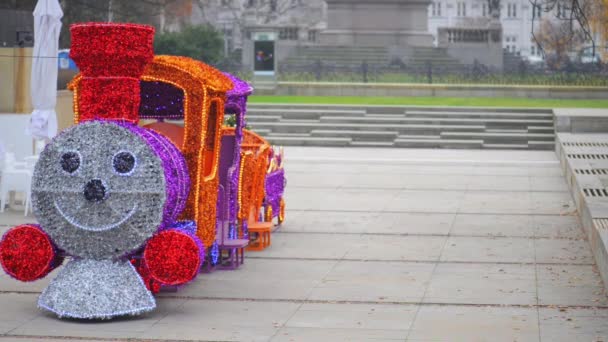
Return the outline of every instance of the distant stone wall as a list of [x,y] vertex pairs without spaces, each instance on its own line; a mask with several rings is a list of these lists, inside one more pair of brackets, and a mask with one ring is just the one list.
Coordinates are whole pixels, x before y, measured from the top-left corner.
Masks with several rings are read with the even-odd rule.
[[502,30],[499,24],[497,27],[481,28],[439,28],[438,33],[438,46],[441,48],[446,48],[448,55],[458,59],[461,63],[470,65],[477,62],[496,70],[503,70]]
[[[307,96],[376,96],[399,97],[477,97],[500,98],[541,98],[564,99],[608,99],[608,87],[578,87],[556,86],[522,86],[470,85],[447,85],[413,84],[351,83],[318,83],[296,82],[278,82],[277,88],[270,93],[278,95]],[[262,94],[258,90],[256,94]]]

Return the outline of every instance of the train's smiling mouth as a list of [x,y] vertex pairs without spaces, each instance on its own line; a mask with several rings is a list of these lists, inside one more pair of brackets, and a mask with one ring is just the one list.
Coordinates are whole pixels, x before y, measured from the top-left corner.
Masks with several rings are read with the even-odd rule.
[[76,220],[63,212],[55,200],[54,205],[56,209],[63,218],[69,223],[73,226],[86,231],[91,231],[95,232],[106,231],[113,229],[123,224],[132,217],[137,210],[138,206],[137,204],[134,204],[133,208],[120,220],[112,224],[95,227],[86,226],[77,222]]

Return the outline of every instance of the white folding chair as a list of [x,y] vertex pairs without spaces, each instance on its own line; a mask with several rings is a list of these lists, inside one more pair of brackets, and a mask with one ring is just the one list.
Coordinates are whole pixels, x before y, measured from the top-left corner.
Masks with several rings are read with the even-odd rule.
[[0,213],[4,212],[4,210],[7,204],[7,198],[11,191],[23,193],[24,195],[24,211],[25,217],[31,210],[31,180],[33,172],[32,162],[17,162],[13,153],[7,153],[6,156],[4,165],[0,177]]

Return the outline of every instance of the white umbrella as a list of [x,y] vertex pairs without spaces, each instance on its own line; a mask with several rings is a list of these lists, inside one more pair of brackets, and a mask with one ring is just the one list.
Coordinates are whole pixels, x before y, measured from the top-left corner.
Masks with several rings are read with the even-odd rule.
[[39,0],[33,13],[34,17],[34,46],[31,79],[31,95],[34,108],[28,129],[28,133],[36,139],[49,139],[57,135],[57,118],[55,110],[57,94],[58,52],[58,42],[62,24],[61,20],[63,13],[58,0]]

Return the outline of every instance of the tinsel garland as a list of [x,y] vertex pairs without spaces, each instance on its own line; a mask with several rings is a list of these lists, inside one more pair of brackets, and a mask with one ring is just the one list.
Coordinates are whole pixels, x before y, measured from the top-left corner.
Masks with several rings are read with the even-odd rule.
[[285,173],[283,168],[266,175],[265,186],[265,204],[271,208],[272,208],[272,217],[276,217],[280,214],[281,208],[280,204],[283,197],[284,192],[285,178]]
[[151,279],[162,285],[182,285],[194,279],[198,273],[204,260],[204,247],[194,232],[185,227],[177,227],[163,230],[150,239],[147,244],[143,256],[143,263]]
[[46,233],[37,225],[30,224],[15,227],[6,232],[0,241],[0,263],[7,274],[18,280],[26,282],[33,281],[44,277],[63,262],[63,258],[60,255],[56,247]]
[[71,25],[72,43],[69,56],[77,63],[81,73],[78,88],[79,97],[75,106],[75,112],[79,113],[78,121],[83,121],[99,119],[108,120],[119,120],[137,123],[139,119],[138,114],[139,110],[140,92],[139,79],[145,67],[153,58],[152,42],[154,34],[154,28],[149,26],[130,24],[100,23],[85,23]]
[[[231,80],[219,71],[205,64],[186,57],[168,56],[155,56],[153,62],[147,66],[142,77],[143,81],[169,84],[183,91],[184,140],[180,150],[185,157],[192,184],[186,207],[180,218],[184,220],[194,220],[197,224],[198,235],[206,248],[210,247],[215,239],[215,230],[217,194],[219,181],[217,171],[219,160],[219,150],[221,134],[215,134],[214,139],[210,139],[210,132],[219,132],[222,124],[224,115],[223,104],[226,92],[234,87]],[[208,127],[211,122],[214,126]]]

